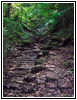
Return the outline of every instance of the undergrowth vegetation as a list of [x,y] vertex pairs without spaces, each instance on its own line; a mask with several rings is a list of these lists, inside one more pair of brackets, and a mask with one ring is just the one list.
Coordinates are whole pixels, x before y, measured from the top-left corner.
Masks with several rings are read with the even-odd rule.
[[74,4],[72,3],[61,3],[63,4],[57,3],[24,3],[3,3],[3,41],[4,55],[6,55],[11,52],[13,51],[13,46],[18,45],[25,45],[30,46],[31,42],[32,44],[34,40],[36,37],[42,37],[40,38],[47,37],[49,35],[50,39],[45,42],[44,42],[43,46],[45,47],[52,46],[58,46],[59,42],[60,43],[58,40],[64,38],[68,38],[72,37],[73,39],[74,29]]

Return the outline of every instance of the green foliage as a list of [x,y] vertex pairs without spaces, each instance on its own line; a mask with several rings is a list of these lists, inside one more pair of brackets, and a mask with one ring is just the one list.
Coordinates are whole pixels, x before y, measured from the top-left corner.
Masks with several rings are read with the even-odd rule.
[[59,39],[57,35],[56,37],[55,35],[50,38],[52,39],[50,39],[46,42],[44,43],[43,48],[50,48],[54,46],[58,46],[59,43],[58,42]]
[[[49,27],[49,31],[50,29],[53,30],[53,29],[58,22],[63,21],[60,23],[65,24],[67,24],[65,23],[69,21],[70,23],[72,18],[73,21],[73,11],[74,13],[73,8],[73,4],[67,3],[62,4],[56,3],[36,3],[38,4],[32,3],[11,3],[11,9],[10,14],[11,18],[15,21],[21,21],[25,23],[27,23],[25,24],[29,27],[35,28],[33,29],[42,28],[46,25],[51,24]],[[3,4],[4,12],[5,13],[6,13],[7,5],[6,3]]]
[[32,43],[32,39],[23,40],[22,38],[22,42],[19,42],[23,44],[22,45],[24,44],[26,46],[31,44]]
[[46,60],[44,58],[40,58],[35,60],[35,65],[40,64],[41,64]]
[[42,47],[42,48],[46,50],[50,47],[49,42],[47,42],[43,44]]
[[50,38],[53,39],[57,39],[60,38],[56,35],[54,35]]
[[74,72],[74,68],[70,68],[68,69],[67,70],[68,73],[73,73]]
[[59,37],[66,37],[64,38],[68,37],[66,38],[70,37],[73,37],[74,33],[74,27],[72,23],[70,26],[70,27],[62,29],[54,34]]
[[24,43],[29,44],[32,42],[32,39],[30,39],[31,34],[30,33],[30,32],[25,31],[27,32],[23,32],[23,27],[21,23],[17,21],[16,22],[9,18],[9,19],[4,17],[4,21],[3,19],[4,26],[3,31],[4,29],[3,36],[3,42],[4,50],[4,54],[10,53],[11,51],[11,47],[12,49],[13,44],[17,44],[17,43],[21,45],[22,44]]
[[[6,13],[8,9],[8,3],[3,3],[3,25],[4,31],[3,35],[4,39],[4,48],[8,47],[6,48],[11,48],[11,44],[31,44],[33,39],[33,37],[39,36],[43,36],[47,34],[51,34],[54,33],[56,36],[61,37],[68,37],[73,36],[74,30],[74,24],[73,26],[74,20],[74,4],[72,3],[41,3],[11,3],[10,12],[9,11],[10,17],[11,18],[6,18]],[[49,48],[47,47],[53,46],[57,46],[58,44],[57,42],[53,41],[52,40],[52,35],[51,35],[51,39],[43,45],[45,46],[43,47]]]
[[12,19],[4,18],[3,23],[4,26],[12,36],[12,34],[18,34],[16,33],[22,32],[22,25],[18,22],[10,20]]
[[58,42],[53,42],[52,41],[51,46],[58,46]]

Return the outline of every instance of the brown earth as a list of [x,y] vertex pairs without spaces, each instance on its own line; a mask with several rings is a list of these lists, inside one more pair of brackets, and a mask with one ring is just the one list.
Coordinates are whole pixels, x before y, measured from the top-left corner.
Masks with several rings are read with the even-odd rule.
[[[60,47],[56,49],[50,49],[48,55],[43,55],[41,52],[41,50],[39,44],[36,43],[34,46],[35,47],[22,47],[16,46],[15,50],[14,48],[14,53],[13,55],[9,55],[4,61],[3,74],[3,96],[6,97],[72,97],[74,94],[74,59],[74,51],[73,49],[74,47],[70,45],[65,47]],[[35,65],[35,60],[36,60],[39,54],[41,54],[40,59],[43,59],[42,63],[38,64],[36,63]]]

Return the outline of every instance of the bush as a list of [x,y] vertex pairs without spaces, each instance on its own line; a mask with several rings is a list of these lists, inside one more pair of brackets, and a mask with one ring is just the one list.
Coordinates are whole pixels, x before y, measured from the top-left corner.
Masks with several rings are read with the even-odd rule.
[[58,42],[53,42],[52,41],[51,46],[58,46]]
[[66,38],[71,37],[73,37],[74,33],[74,27],[72,23],[68,28],[61,29],[61,30],[55,33],[55,35],[59,37],[59,38],[62,37]]
[[11,18],[7,19],[9,18],[4,18],[3,21],[3,26],[4,24],[3,31],[3,43],[4,55],[5,53],[8,54],[11,50],[13,43],[14,45],[17,44],[22,45],[20,44],[25,44],[30,45],[28,44],[32,43],[32,39],[31,38],[32,34],[30,32],[26,31],[24,33],[23,29],[22,24],[19,22],[11,20]]

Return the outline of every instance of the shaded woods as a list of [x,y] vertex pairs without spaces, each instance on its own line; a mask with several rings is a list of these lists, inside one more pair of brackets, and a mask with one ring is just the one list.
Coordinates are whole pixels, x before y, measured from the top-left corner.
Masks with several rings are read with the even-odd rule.
[[3,96],[6,97],[73,97],[74,95],[74,3],[3,3]]

